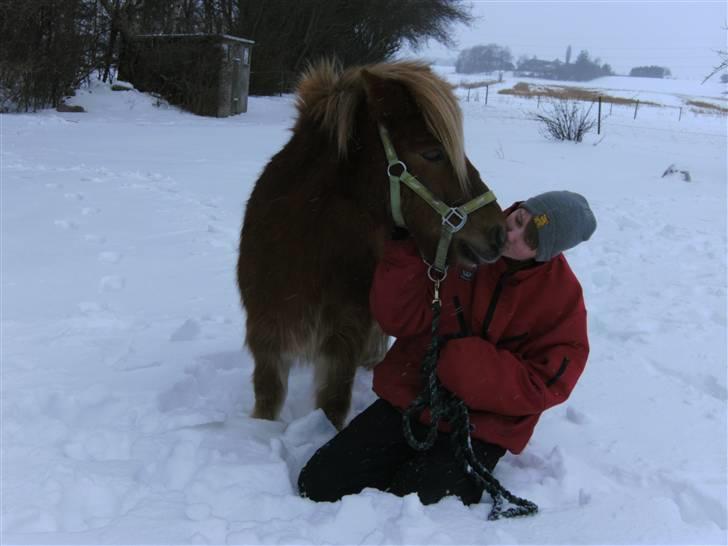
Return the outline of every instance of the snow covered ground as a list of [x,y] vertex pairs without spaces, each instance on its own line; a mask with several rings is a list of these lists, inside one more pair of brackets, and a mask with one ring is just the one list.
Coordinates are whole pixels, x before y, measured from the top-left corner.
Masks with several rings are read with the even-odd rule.
[[[726,420],[726,117],[675,114],[644,108],[637,120],[616,110],[603,124],[603,133],[578,144],[545,141],[529,116],[535,101],[502,96],[488,103],[463,101],[468,155],[505,204],[550,189],[571,189],[589,197],[600,223],[593,240],[569,252],[569,260],[583,284],[589,315],[592,351],[585,375],[567,403],[546,413],[524,454],[504,457],[494,473],[512,492],[538,502],[542,512],[532,518],[487,522],[488,500],[469,508],[452,499],[424,508],[415,496],[399,498],[373,490],[332,503],[317,504],[297,497],[294,477],[309,456],[335,432],[320,412],[313,410],[309,369],[294,370],[281,422],[252,420],[251,358],[242,348],[244,322],[234,281],[238,232],[247,195],[264,164],[287,140],[294,113],[292,98],[251,98],[247,115],[214,120],[182,113],[136,91],[114,92],[98,83],[69,102],[84,105],[88,113],[1,115],[2,159],[2,543],[35,544],[719,544],[727,543]],[[353,414],[372,402],[369,372],[357,375]],[[671,163],[690,172],[692,181],[660,176]],[[686,92],[677,81],[673,95]]]

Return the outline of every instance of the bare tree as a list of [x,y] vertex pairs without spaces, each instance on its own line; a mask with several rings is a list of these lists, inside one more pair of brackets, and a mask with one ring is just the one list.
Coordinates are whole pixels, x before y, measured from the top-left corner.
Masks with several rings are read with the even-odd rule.
[[36,0],[30,3],[19,0],[0,0],[0,35],[3,41],[0,53],[0,109],[34,110],[49,106],[56,106],[87,78],[97,64],[98,29],[96,4],[93,0]]
[[343,66],[381,61],[391,57],[406,43],[417,46],[429,38],[450,44],[450,27],[456,23],[469,23],[472,16],[460,0],[307,0],[303,2],[292,2],[288,0],[238,0],[238,18],[232,33],[256,41],[254,51],[251,84],[251,93],[264,93],[279,89],[282,75],[291,75],[289,85],[293,83],[293,75],[301,71],[310,61],[323,57],[336,57]]
[[[718,50],[716,53],[719,55],[720,63],[714,67],[712,71],[706,76],[702,82],[703,84],[707,81],[713,76],[718,73],[728,68],[728,50]],[[724,26],[723,29],[728,31],[728,26]]]
[[721,62],[716,66],[714,68],[704,79],[702,83],[704,83],[717,73],[722,71],[728,69],[728,50],[721,50],[717,52],[720,58]]

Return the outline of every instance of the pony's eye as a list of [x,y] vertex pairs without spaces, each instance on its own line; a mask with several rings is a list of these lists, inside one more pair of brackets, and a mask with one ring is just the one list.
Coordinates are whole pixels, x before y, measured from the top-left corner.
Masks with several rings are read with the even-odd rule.
[[425,159],[429,161],[435,162],[444,159],[444,154],[442,150],[438,148],[434,148],[421,153],[421,156]]

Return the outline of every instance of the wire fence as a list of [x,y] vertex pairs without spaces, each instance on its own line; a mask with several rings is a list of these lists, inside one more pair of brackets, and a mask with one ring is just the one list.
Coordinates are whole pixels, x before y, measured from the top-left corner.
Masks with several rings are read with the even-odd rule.
[[[660,130],[656,128],[638,124],[640,119],[648,113],[650,118],[657,115],[662,119],[683,125],[688,118],[712,119],[721,126],[719,131],[713,132],[686,130],[691,124],[685,125],[685,129],[679,129],[684,134],[726,137],[725,122],[728,117],[728,108],[702,100],[682,99],[685,103],[680,106],[641,100],[637,97],[621,98],[595,93],[588,97],[571,96],[564,98],[535,94],[501,94],[490,88],[493,83],[479,87],[460,85],[455,92],[463,103],[481,104],[485,106],[510,106],[515,107],[527,104],[537,111],[550,108],[554,101],[566,100],[583,103],[595,121],[594,131],[598,134],[602,134],[606,121],[609,127],[628,127],[636,129]],[[511,116],[515,119],[533,119],[536,113],[532,110],[529,112],[523,111],[520,116]]]
[[[573,100],[592,104],[596,107],[602,106],[604,116],[611,115],[614,107],[628,107],[632,109],[633,119],[637,119],[640,110],[646,108],[657,108],[674,111],[677,118],[681,120],[683,116],[689,113],[722,117],[728,117],[728,107],[723,107],[706,101],[688,100],[684,106],[678,106],[655,103],[650,101],[643,101],[637,98],[619,98],[606,95],[598,95],[585,98],[577,96],[564,96],[563,100]],[[459,92],[459,98],[465,102],[481,102],[485,105],[489,105],[489,98],[493,99],[493,94],[490,90],[490,84],[477,88],[463,85],[463,90]],[[554,100],[560,100],[560,97],[537,94],[527,95],[519,95],[513,94],[513,96],[523,99],[536,101],[536,108],[540,109],[542,105]]]

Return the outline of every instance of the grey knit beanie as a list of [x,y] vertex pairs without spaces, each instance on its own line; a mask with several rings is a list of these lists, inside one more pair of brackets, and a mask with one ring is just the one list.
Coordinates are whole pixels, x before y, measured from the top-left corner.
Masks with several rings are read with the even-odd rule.
[[596,219],[586,200],[582,195],[568,191],[551,191],[533,197],[524,202],[522,206],[533,215],[533,219],[538,231],[539,239],[536,260],[544,262],[590,238],[596,228]]

